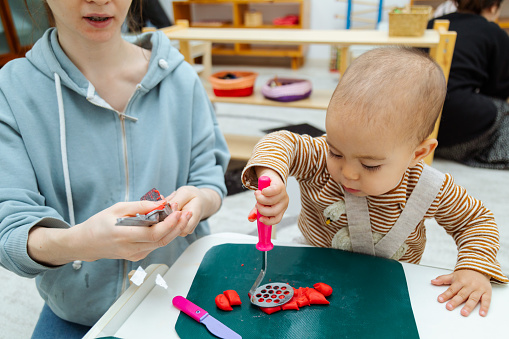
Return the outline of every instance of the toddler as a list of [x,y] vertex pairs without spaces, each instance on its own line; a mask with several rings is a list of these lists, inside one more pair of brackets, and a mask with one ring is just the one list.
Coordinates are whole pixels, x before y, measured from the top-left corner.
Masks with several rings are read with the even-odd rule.
[[458,260],[453,274],[440,276],[430,282],[435,285],[451,285],[446,291],[438,296],[438,302],[447,302],[446,307],[450,311],[466,301],[460,313],[467,317],[479,302],[480,316],[487,316],[491,295],[490,281],[505,283],[509,281],[502,272],[496,257],[499,246],[498,230],[492,213],[478,200],[468,195],[465,189],[455,184],[450,174],[443,174],[425,164],[423,159],[434,151],[438,140],[429,137],[439,116],[446,92],[446,83],[440,67],[426,54],[414,48],[398,47],[376,48],[356,58],[342,77],[331,99],[326,116],[326,135],[317,138],[281,131],[267,135],[258,143],[242,175],[243,185],[256,190],[257,177],[264,175],[271,177],[271,186],[255,193],[257,201],[256,207],[263,216],[260,220],[268,225],[278,224],[289,204],[285,186],[288,176],[295,176],[300,186],[302,208],[299,216],[298,225],[306,240],[314,246],[329,247],[390,258],[418,265],[423,254],[426,240],[424,220],[434,218],[454,239],[458,247]]

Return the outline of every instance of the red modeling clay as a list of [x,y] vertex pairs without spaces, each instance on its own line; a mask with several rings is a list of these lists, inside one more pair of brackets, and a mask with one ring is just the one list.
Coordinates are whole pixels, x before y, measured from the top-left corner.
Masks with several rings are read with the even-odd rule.
[[149,213],[155,210],[164,210],[165,206],[169,203],[167,201],[163,201],[162,203],[150,211]]
[[281,306],[282,310],[299,310],[299,309],[295,295],[291,300],[286,303],[282,305]]
[[241,300],[238,294],[235,290],[227,290],[222,293],[226,296],[227,300],[228,298],[229,303],[231,306],[240,305],[242,304]]
[[254,212],[250,214],[249,213],[248,220],[256,220],[257,216],[256,210],[255,212]]
[[328,285],[324,283],[318,283],[314,285],[315,288],[303,287],[297,288],[293,287],[294,293],[292,299],[286,303],[280,306],[274,307],[264,308],[266,307],[259,307],[262,311],[268,314],[274,313],[280,310],[298,310],[305,306],[309,306],[315,304],[319,304],[326,305],[331,303],[325,298],[325,295],[320,291],[323,290],[329,296],[332,292],[332,288]]
[[307,287],[305,288],[301,287],[294,292],[294,297],[296,292],[297,295],[296,300],[297,304],[299,307],[308,306],[310,305],[310,303],[307,297],[306,292],[308,288]]
[[154,188],[148,192],[143,196],[139,199],[142,200],[157,201],[162,199],[160,192],[156,189]]
[[323,294],[312,288],[310,288],[306,291],[306,295],[311,305],[312,304],[330,304],[330,302],[326,300],[325,296]]
[[220,294],[216,296],[215,301],[217,307],[222,310],[227,311],[231,311],[233,310],[227,298],[224,294]]
[[278,307],[260,307],[261,310],[266,313],[270,315],[271,314],[277,312],[281,310],[281,306],[276,306]]
[[332,287],[324,283],[320,282],[313,285],[313,286],[315,289],[326,297],[331,295],[333,291]]

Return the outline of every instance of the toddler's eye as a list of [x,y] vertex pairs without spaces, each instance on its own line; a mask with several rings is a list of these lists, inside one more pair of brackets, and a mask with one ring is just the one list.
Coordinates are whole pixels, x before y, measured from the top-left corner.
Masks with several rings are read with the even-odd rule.
[[364,166],[362,167],[369,171],[375,171],[381,168],[381,165],[372,166],[368,166],[363,164],[362,166]]
[[341,158],[343,157],[342,155],[334,154],[330,149],[329,151],[329,155],[334,158]]

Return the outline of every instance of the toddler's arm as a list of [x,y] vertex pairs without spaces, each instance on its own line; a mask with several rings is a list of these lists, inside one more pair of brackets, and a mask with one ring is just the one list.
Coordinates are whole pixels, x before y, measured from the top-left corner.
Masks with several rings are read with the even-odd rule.
[[480,200],[474,198],[468,194],[465,188],[455,184],[451,176],[446,174],[446,178],[442,192],[437,199],[437,207],[436,212],[432,215],[440,226],[444,227],[448,234],[452,236],[458,247],[458,253],[455,271],[464,270],[473,270],[485,275],[490,276],[494,282],[504,283],[508,283],[509,279],[503,273],[500,265],[496,259],[500,246],[498,229],[492,212],[486,208]]
[[451,311],[460,305],[465,302],[464,306],[461,310],[461,315],[468,316],[479,302],[480,304],[479,316],[486,316],[490,305],[492,290],[489,277],[479,272],[466,269],[464,270],[459,270],[447,275],[442,275],[431,281],[432,285],[451,285],[446,291],[438,296],[438,301],[442,303],[449,301],[446,305],[446,308]]
[[287,194],[285,185],[279,174],[274,170],[264,167],[255,167],[255,171],[258,178],[262,176],[268,176],[271,180],[270,186],[261,191],[259,190],[255,191],[255,197],[257,201],[256,205],[251,211],[247,219],[252,222],[256,220],[256,211],[258,210],[263,217],[260,217],[260,221],[267,225],[274,225],[280,222],[289,204],[289,198]]

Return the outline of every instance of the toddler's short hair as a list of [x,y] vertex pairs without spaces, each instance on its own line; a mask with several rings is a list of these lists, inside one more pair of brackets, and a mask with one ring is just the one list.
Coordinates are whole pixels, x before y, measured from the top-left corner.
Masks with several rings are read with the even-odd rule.
[[434,129],[435,123],[439,116],[446,94],[446,82],[440,66],[426,53],[418,49],[409,47],[385,47],[374,49],[366,52],[353,61],[341,78],[335,90],[326,114],[342,114],[343,121],[350,119],[383,129],[390,128],[398,128],[402,136],[418,144],[427,138]]

